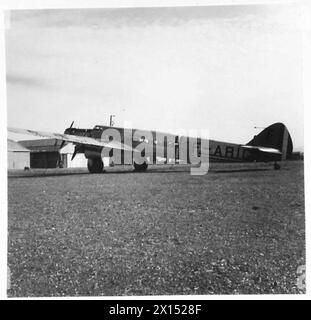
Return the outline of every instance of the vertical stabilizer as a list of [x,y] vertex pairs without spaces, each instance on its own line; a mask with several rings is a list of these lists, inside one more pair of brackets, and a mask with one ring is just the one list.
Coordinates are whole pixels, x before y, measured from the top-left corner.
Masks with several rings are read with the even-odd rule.
[[275,123],[266,128],[253,138],[247,145],[257,147],[271,148],[279,150],[282,154],[280,160],[285,160],[289,158],[292,152],[293,148],[292,140],[290,135],[286,127],[283,123]]

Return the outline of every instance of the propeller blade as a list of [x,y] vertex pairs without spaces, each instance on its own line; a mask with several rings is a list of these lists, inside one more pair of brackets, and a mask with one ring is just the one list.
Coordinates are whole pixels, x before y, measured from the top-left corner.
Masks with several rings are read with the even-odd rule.
[[59,148],[60,149],[62,149],[64,146],[66,142],[67,141],[63,140]]
[[74,159],[78,151],[78,150],[77,146],[76,146],[73,154],[71,158],[71,161]]

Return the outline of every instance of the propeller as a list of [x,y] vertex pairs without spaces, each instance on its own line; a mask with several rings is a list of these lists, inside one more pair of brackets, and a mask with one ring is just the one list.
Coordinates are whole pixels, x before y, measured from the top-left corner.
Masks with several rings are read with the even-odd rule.
[[63,140],[59,148],[60,149],[62,149],[64,146],[66,142],[67,141]]
[[[71,161],[74,159],[79,150],[79,147],[77,146],[75,146],[74,153],[72,154]],[[74,122],[73,120],[69,128],[70,130],[73,126]],[[63,143],[65,142],[64,140]]]
[[71,161],[75,158],[76,155],[79,150],[78,151],[78,146],[75,146],[74,153],[72,154]]
[[[60,146],[60,148],[61,150],[64,146],[66,142],[66,141],[63,140]],[[71,129],[74,123],[74,122],[73,120],[69,128],[70,129]]]

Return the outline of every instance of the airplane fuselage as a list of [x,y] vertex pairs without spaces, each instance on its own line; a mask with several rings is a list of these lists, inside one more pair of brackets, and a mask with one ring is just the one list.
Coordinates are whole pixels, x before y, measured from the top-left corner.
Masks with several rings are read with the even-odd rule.
[[[120,143],[131,144],[134,149],[143,142],[148,149],[153,151],[147,154],[147,161],[152,164],[167,163],[191,163],[191,155],[197,156],[201,156],[203,151],[207,154],[207,150],[204,151],[204,146],[208,140],[208,155],[210,162],[241,162],[264,161],[279,161],[281,156],[273,154],[264,154],[255,150],[250,150],[243,148],[241,144],[230,143],[214,140],[210,140],[198,139],[189,137],[144,130],[120,128],[121,127],[96,126],[92,129],[69,128],[65,130],[65,134],[88,137],[107,142],[111,139],[109,132],[111,129],[116,130],[119,134]],[[77,151],[84,153],[87,159],[102,157],[102,147],[81,146]],[[124,154],[127,151],[121,150],[121,164],[127,164]],[[181,146],[187,149],[187,155],[181,158]],[[109,156],[113,157],[113,151],[110,151]]]

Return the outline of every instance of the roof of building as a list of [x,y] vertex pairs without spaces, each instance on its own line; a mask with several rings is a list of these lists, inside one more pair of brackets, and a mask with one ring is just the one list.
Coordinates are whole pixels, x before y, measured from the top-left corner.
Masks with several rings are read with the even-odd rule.
[[20,144],[33,152],[59,152],[62,142],[62,141],[55,139],[37,139],[35,140],[27,140],[19,141]]
[[19,143],[13,140],[9,139],[7,139],[7,148],[9,152],[29,152],[31,151]]

